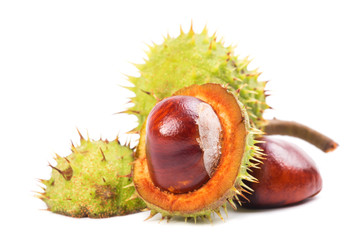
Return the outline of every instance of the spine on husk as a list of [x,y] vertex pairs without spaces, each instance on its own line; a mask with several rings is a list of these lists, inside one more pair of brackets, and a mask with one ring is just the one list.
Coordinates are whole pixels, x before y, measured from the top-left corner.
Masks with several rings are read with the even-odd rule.
[[266,99],[265,88],[266,82],[257,80],[261,73],[257,70],[249,70],[248,66],[251,61],[247,58],[241,59],[234,54],[234,47],[231,46],[225,47],[223,41],[219,41],[215,35],[209,36],[206,28],[200,33],[195,33],[192,28],[188,33],[181,32],[179,36],[175,38],[167,36],[162,44],[150,46],[147,55],[147,59],[144,64],[136,64],[140,74],[140,77],[129,77],[129,81],[135,85],[128,88],[137,95],[130,100],[135,105],[125,112],[130,114],[134,114],[138,117],[139,126],[133,131],[138,131],[143,124],[147,116],[156,103],[163,98],[171,96],[177,90],[194,84],[215,83],[226,85],[234,91],[236,96],[245,106],[249,116],[251,124],[261,129],[265,122],[262,116],[264,111],[269,107],[266,103]]
[[101,140],[94,141],[89,139],[84,139],[80,133],[80,145],[71,147],[72,153],[66,157],[62,157],[58,155],[55,156],[56,165],[48,164],[52,169],[51,179],[45,180],[39,180],[43,186],[43,192],[38,193],[36,196],[45,202],[49,211],[77,218],[83,217],[100,218],[122,215],[138,212],[145,208],[144,202],[140,199],[132,197],[135,190],[131,178],[131,164],[133,161],[133,150],[129,148],[129,144],[121,145],[117,138],[113,141]]

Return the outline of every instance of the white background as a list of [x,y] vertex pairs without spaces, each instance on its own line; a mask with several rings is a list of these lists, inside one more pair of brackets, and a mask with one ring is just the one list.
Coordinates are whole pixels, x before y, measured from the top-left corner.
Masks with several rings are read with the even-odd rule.
[[[359,239],[359,170],[360,166],[358,117],[360,86],[359,7],[355,1],[126,1],[5,1],[0,1],[0,155],[1,179],[0,218],[6,222],[1,225],[0,238],[5,239],[119,239],[135,237],[139,239],[188,239],[194,237],[198,239],[316,239]],[[246,210],[230,211],[224,223],[218,219],[212,224],[187,224],[177,221],[159,223],[159,217],[143,222],[148,213],[102,219],[75,219],[40,210],[45,208],[44,204],[33,196],[33,191],[40,191],[35,178],[50,178],[49,164],[56,153],[66,157],[70,152],[70,142],[79,143],[76,127],[84,134],[96,140],[101,136],[113,140],[118,133],[124,140],[124,133],[137,125],[133,117],[113,114],[126,109],[127,98],[132,95],[118,86],[127,84],[125,74],[138,75],[137,69],[130,63],[142,63],[149,42],[161,43],[167,33],[174,37],[178,35],[180,24],[187,31],[192,20],[198,33],[206,24],[210,32],[224,38],[226,44],[237,44],[236,53],[243,57],[248,56],[253,59],[251,68],[259,67],[262,72],[261,80],[269,80],[268,89],[272,95],[267,101],[274,108],[265,114],[269,118],[276,117],[280,119],[293,120],[306,124],[334,138],[341,145],[334,153],[325,154],[308,144],[296,139],[289,139],[298,144],[315,159],[323,178],[323,189],[317,197],[300,205],[278,209],[253,211]]]

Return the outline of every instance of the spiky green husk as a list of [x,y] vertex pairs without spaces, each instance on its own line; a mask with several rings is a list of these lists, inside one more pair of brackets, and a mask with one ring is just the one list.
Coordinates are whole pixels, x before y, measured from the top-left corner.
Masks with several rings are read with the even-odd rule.
[[[263,150],[259,147],[255,145],[260,142],[258,139],[262,136],[263,132],[255,127],[251,125],[249,117],[247,113],[246,106],[238,100],[238,104],[241,110],[244,121],[247,134],[245,141],[245,146],[243,155],[236,179],[232,188],[228,190],[226,194],[222,196],[210,206],[202,211],[193,213],[187,213],[170,211],[163,209],[144,200],[147,206],[147,208],[151,210],[148,220],[158,214],[161,214],[161,220],[165,219],[169,220],[174,217],[182,217],[186,220],[191,219],[196,223],[197,219],[206,220],[212,222],[212,216],[216,215],[224,220],[221,214],[221,210],[222,208],[227,216],[227,202],[233,209],[237,209],[236,203],[241,206],[243,200],[248,200],[244,193],[252,194],[253,190],[245,184],[244,180],[251,182],[257,182],[257,179],[251,175],[251,168],[258,168],[264,158]],[[145,134],[140,134],[139,146],[144,146],[145,140]],[[227,86],[227,91],[233,95],[236,99],[236,93],[231,87]],[[142,155],[145,150],[144,148],[137,148],[137,155]]]
[[101,218],[119,215],[123,215],[137,212],[145,208],[144,202],[138,198],[129,200],[135,191],[130,178],[131,168],[131,164],[133,161],[133,151],[127,146],[122,146],[117,139],[113,141],[101,140],[96,141],[86,140],[81,137],[81,145],[76,147],[72,145],[72,154],[66,157],[61,157],[57,155],[55,159],[57,163],[56,166],[52,166],[52,174],[50,180],[40,180],[45,186],[43,193],[39,193],[38,197],[46,203],[49,211],[73,217],[82,217]]
[[194,33],[192,27],[188,33],[181,32],[177,38],[167,37],[162,44],[152,46],[147,54],[149,59],[143,64],[137,65],[140,73],[140,77],[129,77],[129,81],[136,86],[128,88],[137,95],[131,100],[135,105],[126,112],[137,115],[139,123],[138,129],[140,129],[147,116],[158,100],[170,96],[177,90],[194,84],[215,83],[225,84],[235,91],[236,96],[246,107],[252,124],[260,128],[265,123],[262,115],[264,111],[268,106],[265,101],[266,96],[264,92],[266,82],[257,81],[260,74],[257,70],[248,70],[247,66],[250,62],[247,58],[241,59],[234,55],[234,47],[225,47],[222,41],[217,41],[215,36],[208,36],[206,28],[201,34]]

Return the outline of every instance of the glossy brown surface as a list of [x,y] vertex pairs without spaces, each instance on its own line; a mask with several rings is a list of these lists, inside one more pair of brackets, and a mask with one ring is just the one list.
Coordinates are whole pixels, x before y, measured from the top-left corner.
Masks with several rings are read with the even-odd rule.
[[200,187],[210,179],[205,169],[203,161],[203,152],[198,143],[199,135],[198,126],[196,122],[198,115],[198,106],[202,101],[194,97],[184,96],[175,96],[166,99],[158,103],[150,113],[147,121],[146,132],[146,153],[150,176],[155,186],[173,193],[184,193],[198,189]]
[[282,139],[271,137],[264,137],[265,143],[258,144],[267,155],[267,159],[263,160],[263,164],[261,164],[261,169],[253,169],[252,175],[258,179],[259,183],[250,183],[248,184],[255,192],[249,197],[250,203],[242,204],[246,207],[253,208],[263,208],[278,207],[296,203],[306,199],[315,195],[322,189],[322,180],[314,161],[301,149],[295,145]]

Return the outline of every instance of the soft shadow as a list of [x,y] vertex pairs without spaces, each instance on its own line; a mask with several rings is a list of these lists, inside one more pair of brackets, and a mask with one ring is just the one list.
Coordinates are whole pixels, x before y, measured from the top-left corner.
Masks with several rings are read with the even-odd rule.
[[186,223],[185,218],[181,217],[175,216],[168,220],[167,218],[162,218],[161,214],[156,215],[146,221],[152,222],[156,222],[160,224],[188,224],[194,226],[209,225],[215,225],[228,222],[237,219],[246,217],[252,214],[256,214],[268,212],[279,211],[292,208],[303,205],[312,201],[316,201],[316,197],[312,197],[296,203],[284,206],[278,207],[254,209],[255,208],[248,208],[237,206],[239,207],[235,210],[228,205],[227,207],[228,217],[222,209],[221,214],[224,220],[222,220],[217,214],[213,213],[211,216],[211,222],[209,219],[198,217],[195,223],[194,218],[188,218]]
[[249,213],[250,213],[269,212],[278,210],[294,208],[295,207],[303,205],[312,201],[316,201],[316,197],[311,197],[296,203],[290,204],[283,206],[273,207],[261,208],[257,208],[239,207],[236,211],[236,212]]

